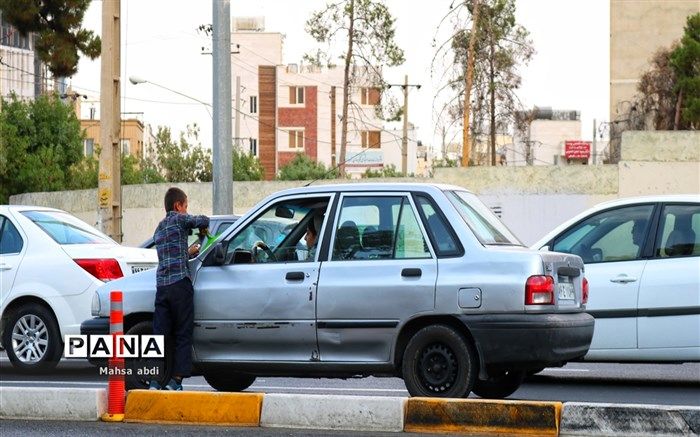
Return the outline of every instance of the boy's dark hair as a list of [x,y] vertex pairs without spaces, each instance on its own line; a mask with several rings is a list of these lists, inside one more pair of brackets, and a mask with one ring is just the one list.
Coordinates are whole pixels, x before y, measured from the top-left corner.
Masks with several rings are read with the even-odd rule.
[[187,198],[187,197],[184,191],[176,187],[170,187],[166,193],[164,199],[164,204],[166,213],[174,210],[175,202],[184,202]]

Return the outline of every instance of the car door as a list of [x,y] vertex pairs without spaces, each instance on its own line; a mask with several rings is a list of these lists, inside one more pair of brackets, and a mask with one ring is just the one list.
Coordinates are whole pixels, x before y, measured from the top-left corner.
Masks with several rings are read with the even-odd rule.
[[[280,237],[272,233],[260,234],[259,228],[283,230],[283,226],[268,226],[272,222],[297,223],[299,228],[305,226],[312,211],[324,211],[330,200],[330,196],[315,195],[281,199],[262,208],[257,214],[224,238],[228,255],[226,264],[201,267],[196,275],[194,286],[195,319],[194,346],[197,360],[204,361],[312,361],[318,356],[316,338],[316,286],[320,264],[317,260],[299,261],[295,252],[297,242],[287,239],[275,247],[274,242]],[[268,257],[262,250],[255,258],[250,250],[261,242],[265,244],[272,255]],[[303,237],[303,229],[296,229],[293,238]]]
[[700,360],[700,242],[700,203],[675,204],[670,203],[663,205],[660,218],[653,258],[649,260],[642,277],[639,296],[638,336],[640,349],[645,349],[642,353],[650,354],[650,358],[688,360]]
[[648,234],[655,205],[651,203],[616,208],[597,212],[581,221],[565,231],[553,240],[552,250],[560,252],[573,253],[581,256],[585,264],[585,276],[589,283],[590,294],[586,307],[588,312],[595,317],[595,330],[588,357],[593,359],[597,350],[606,350],[606,355],[611,356],[611,350],[619,351],[620,358],[634,352],[638,346],[637,331],[637,307],[640,283],[647,262],[643,255],[645,247],[649,242]]
[[0,307],[3,308],[7,304],[6,300],[11,292],[18,269],[23,256],[24,241],[19,231],[8,217],[0,215]]
[[317,309],[318,337],[321,362],[367,362],[382,363],[389,362],[398,331],[399,322],[419,313],[433,310],[437,275],[437,260],[428,244],[413,201],[407,193],[351,193],[341,197],[333,226],[328,232],[333,234],[327,260],[322,263],[319,281]]

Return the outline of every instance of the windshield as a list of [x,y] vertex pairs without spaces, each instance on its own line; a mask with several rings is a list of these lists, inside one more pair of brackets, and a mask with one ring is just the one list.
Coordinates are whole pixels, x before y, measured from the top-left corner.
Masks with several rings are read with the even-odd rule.
[[448,198],[457,209],[460,214],[475,234],[482,244],[490,244],[523,245],[494,214],[491,210],[487,207],[473,194],[463,191],[447,191],[446,193]]
[[55,211],[26,211],[21,213],[27,217],[59,244],[63,245],[78,244],[117,244],[108,237],[86,223],[67,213]]

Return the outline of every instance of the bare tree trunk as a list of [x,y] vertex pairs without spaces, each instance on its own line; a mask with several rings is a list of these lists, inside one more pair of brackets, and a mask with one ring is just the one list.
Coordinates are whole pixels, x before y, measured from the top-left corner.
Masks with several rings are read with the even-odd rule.
[[683,91],[679,89],[679,92],[676,104],[674,122],[674,130],[678,130],[680,126],[681,111],[683,95]]
[[344,74],[343,95],[342,121],[341,128],[341,133],[340,156],[338,160],[339,164],[339,173],[340,177],[345,177],[346,173],[345,168],[346,151],[348,131],[348,118],[349,96],[349,80],[350,66],[353,52],[354,34],[354,0],[350,0],[350,10],[348,36],[348,47],[345,58]]
[[494,43],[491,36],[490,47],[490,58],[489,62],[490,66],[489,77],[489,83],[490,105],[489,110],[490,114],[490,145],[491,165],[496,166],[495,146],[496,138],[496,112],[495,89],[495,76],[496,72],[494,70]]
[[473,81],[474,59],[474,47],[476,39],[476,33],[478,29],[479,9],[479,0],[474,0],[473,7],[473,20],[470,38],[467,58],[466,79],[465,89],[464,108],[463,131],[463,138],[462,157],[461,164],[465,167],[469,165],[470,151],[470,140],[469,135],[470,125],[469,121],[470,117],[471,101],[471,90]]

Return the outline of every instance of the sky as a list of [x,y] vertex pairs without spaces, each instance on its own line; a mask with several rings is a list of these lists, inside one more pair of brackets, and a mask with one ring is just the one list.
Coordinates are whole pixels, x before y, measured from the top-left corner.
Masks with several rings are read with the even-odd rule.
[[[136,76],[205,102],[212,102],[212,57],[201,49],[211,52],[211,40],[197,31],[199,25],[212,23],[212,0],[121,0],[122,23],[121,58],[122,86],[122,112],[131,112],[153,127],[168,125],[176,134],[195,122],[201,129],[200,140],[205,147],[211,147],[212,119],[205,106],[148,83],[133,86],[127,79]],[[528,66],[521,67],[522,85],[517,93],[526,108],[536,106],[581,111],[582,139],[591,140],[593,133],[593,120],[606,121],[608,117],[609,83],[609,2],[605,0],[516,0],[516,20],[529,31],[536,52]],[[385,70],[385,79],[390,83],[401,83],[406,73],[410,83],[423,85],[419,90],[411,89],[409,97],[409,120],[419,128],[416,136],[425,144],[439,147],[438,120],[433,96],[441,85],[439,69],[432,68],[435,51],[433,39],[442,42],[449,27],[437,27],[453,1],[385,0],[396,21],[396,42],[405,52],[406,61],[403,65]],[[312,52],[318,46],[304,30],[304,23],[312,13],[326,6],[326,0],[231,0],[231,16],[263,16],[267,31],[285,34],[283,53],[284,63],[299,63],[304,53]],[[69,81],[74,90],[87,96],[82,105],[84,115],[91,104],[99,107],[100,61],[80,60],[78,73]],[[83,26],[101,35],[101,10],[103,1],[92,1],[85,17]],[[448,140],[460,141],[461,131],[458,126],[448,132]],[[400,88],[393,88],[401,102]]]

